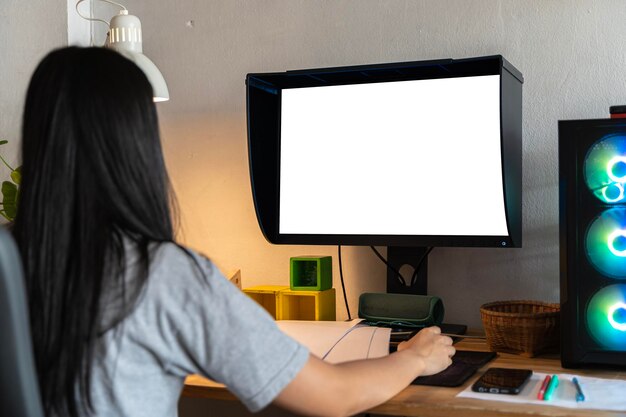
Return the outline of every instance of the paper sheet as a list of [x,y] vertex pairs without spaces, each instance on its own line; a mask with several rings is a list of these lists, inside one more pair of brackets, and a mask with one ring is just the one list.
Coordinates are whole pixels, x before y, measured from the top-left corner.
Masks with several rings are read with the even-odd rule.
[[390,329],[367,326],[357,326],[350,331],[327,355],[324,360],[331,363],[337,363],[361,359],[381,357],[389,355],[389,349]]
[[356,319],[348,322],[332,321],[289,321],[283,320],[277,321],[278,328],[302,344],[308,347],[311,353],[331,363],[337,363],[361,359],[381,357],[388,355],[390,335],[390,329],[358,325],[362,320]]
[[[459,397],[518,403],[565,407],[569,408],[626,411],[626,381],[580,376],[568,374],[558,374],[559,384],[550,401],[537,400],[538,391],[544,379],[547,374],[535,372],[520,394],[514,395],[479,393],[472,391],[470,386],[456,395]],[[576,402],[576,389],[571,379],[577,376],[586,400],[582,402]]]

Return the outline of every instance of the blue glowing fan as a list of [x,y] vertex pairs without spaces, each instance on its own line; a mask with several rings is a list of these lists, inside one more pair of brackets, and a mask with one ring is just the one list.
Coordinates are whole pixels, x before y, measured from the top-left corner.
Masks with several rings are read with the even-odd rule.
[[591,224],[588,230],[586,238],[586,253],[592,265],[600,272],[610,277],[620,279],[626,279],[626,208],[619,207],[607,210],[601,213]]
[[606,203],[622,203],[626,202],[626,195],[624,189],[626,181],[626,135],[620,134],[614,134],[605,136],[594,144],[589,150],[584,162],[584,173],[585,181],[588,187],[598,199]]
[[626,351],[626,285],[622,284],[616,284],[604,288],[597,292],[591,299],[586,309],[587,327],[592,337],[601,345],[607,348]]

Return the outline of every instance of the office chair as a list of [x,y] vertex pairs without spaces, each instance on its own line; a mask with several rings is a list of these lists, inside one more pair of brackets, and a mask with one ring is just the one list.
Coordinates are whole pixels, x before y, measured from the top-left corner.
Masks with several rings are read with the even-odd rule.
[[0,226],[0,416],[7,417],[44,417],[43,408],[41,402],[34,362],[22,265],[17,247],[8,231]]

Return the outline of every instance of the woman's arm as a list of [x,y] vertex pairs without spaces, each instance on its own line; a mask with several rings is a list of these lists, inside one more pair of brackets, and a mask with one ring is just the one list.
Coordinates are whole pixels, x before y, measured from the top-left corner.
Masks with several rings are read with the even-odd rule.
[[349,362],[334,365],[327,363],[312,355],[304,367],[293,380],[279,395],[274,402],[278,406],[303,415],[312,416],[348,416],[371,408],[391,398],[407,386],[418,376],[435,374],[448,367],[455,352],[451,338],[440,335],[440,328],[432,327],[421,331],[409,341],[401,343],[397,352],[382,358]]

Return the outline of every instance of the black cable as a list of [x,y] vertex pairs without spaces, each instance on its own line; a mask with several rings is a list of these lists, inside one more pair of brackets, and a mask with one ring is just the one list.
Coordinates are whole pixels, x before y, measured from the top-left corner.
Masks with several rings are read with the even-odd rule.
[[415,285],[417,278],[418,273],[424,261],[432,250],[435,248],[433,247],[428,247],[428,248],[421,257],[414,271],[413,275],[411,279],[411,286]]
[[387,262],[387,261],[379,252],[374,246],[369,246],[372,250],[377,256],[391,271],[395,273],[398,280],[401,284],[401,285],[406,286],[406,281],[399,271],[397,270]]
[[343,294],[345,304],[348,316],[348,319],[351,320],[351,316],[348,302],[346,292],[343,275],[342,259],[341,250],[341,245],[338,245],[338,252],[339,270],[341,283]]

